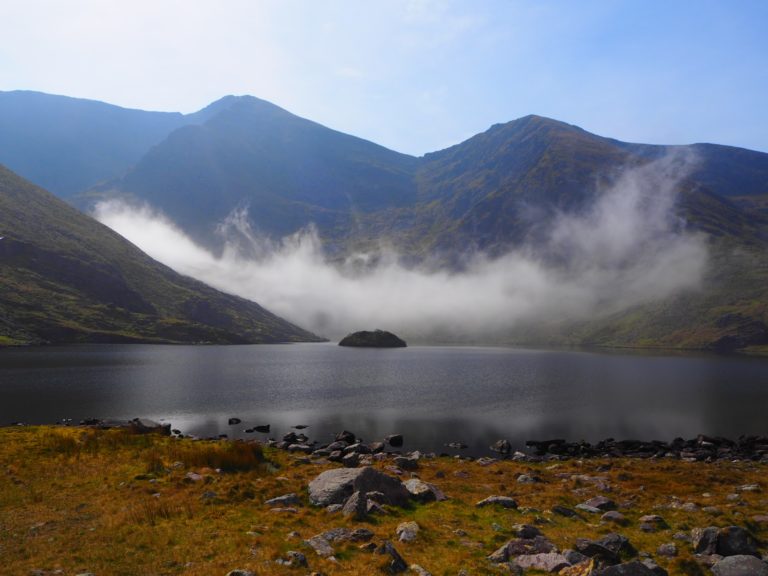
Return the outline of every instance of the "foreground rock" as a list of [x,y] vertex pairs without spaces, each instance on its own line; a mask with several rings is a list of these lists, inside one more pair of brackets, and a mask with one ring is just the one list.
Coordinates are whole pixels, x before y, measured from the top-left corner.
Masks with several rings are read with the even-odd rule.
[[747,555],[736,555],[721,559],[711,567],[712,573],[716,576],[768,576],[768,564],[765,562],[753,556]]
[[408,502],[410,494],[403,484],[396,478],[387,475],[371,467],[363,467],[361,468],[344,468],[329,470],[322,473],[309,483],[310,502],[315,505],[326,506],[337,504],[343,505],[354,493],[358,492],[362,495],[381,492],[383,503],[396,506],[405,506]]
[[390,332],[377,329],[373,331],[360,331],[348,335],[339,342],[339,346],[356,347],[391,348],[400,348],[407,347],[406,342]]

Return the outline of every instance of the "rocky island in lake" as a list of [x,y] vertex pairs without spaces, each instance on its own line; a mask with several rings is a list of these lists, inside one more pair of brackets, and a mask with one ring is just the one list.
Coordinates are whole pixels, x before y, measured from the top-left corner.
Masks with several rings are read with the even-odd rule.
[[398,348],[407,347],[406,342],[391,332],[377,329],[373,331],[360,331],[349,334],[339,342],[339,346],[360,347],[389,348]]

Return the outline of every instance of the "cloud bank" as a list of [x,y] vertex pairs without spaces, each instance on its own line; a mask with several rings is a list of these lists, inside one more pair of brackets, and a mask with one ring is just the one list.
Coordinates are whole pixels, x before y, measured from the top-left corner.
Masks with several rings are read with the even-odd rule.
[[527,323],[585,319],[699,287],[706,268],[707,250],[703,236],[685,230],[685,223],[675,216],[676,189],[691,167],[691,157],[672,155],[645,165],[625,170],[610,188],[603,191],[589,208],[577,214],[563,213],[540,225],[545,228],[538,244],[519,247],[496,259],[476,254],[461,271],[404,267],[395,253],[385,251],[373,266],[359,266],[370,257],[360,253],[337,265],[326,262],[318,233],[312,226],[280,241],[268,241],[249,227],[247,213],[235,211],[219,228],[227,242],[223,254],[217,257],[188,238],[171,220],[148,206],[137,207],[113,200],[97,204],[94,216],[164,264],[226,292],[254,300],[279,315],[334,340],[352,331],[377,327],[416,337],[442,336],[481,339],[506,333]]

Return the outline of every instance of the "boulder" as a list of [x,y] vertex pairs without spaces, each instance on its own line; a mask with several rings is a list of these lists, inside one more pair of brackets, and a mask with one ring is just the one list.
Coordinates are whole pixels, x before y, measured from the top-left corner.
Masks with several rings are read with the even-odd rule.
[[490,449],[495,452],[506,455],[510,454],[511,450],[511,445],[509,441],[505,439],[500,439],[493,444]]
[[717,537],[716,553],[725,557],[741,555],[760,556],[757,547],[757,543],[754,537],[745,529],[737,526],[730,526],[719,530]]
[[583,503],[586,506],[597,509],[601,511],[608,511],[616,509],[616,505],[613,501],[606,497],[602,496],[597,496],[590,499]]
[[328,540],[321,535],[317,535],[305,541],[316,553],[318,555],[324,558],[330,557],[334,555],[334,551]]
[[376,554],[388,556],[389,558],[387,563],[385,566],[386,571],[391,574],[395,574],[406,571],[408,569],[408,565],[392,544],[390,541],[384,541],[375,551]]
[[385,440],[386,443],[393,447],[402,447],[404,442],[404,437],[400,434],[394,434],[386,437]]
[[514,560],[515,564],[524,569],[528,569],[537,570],[545,572],[558,572],[562,569],[570,565],[566,558],[561,554],[553,552],[546,553],[519,555]]
[[557,551],[555,546],[549,540],[542,536],[537,536],[530,539],[522,538],[511,539],[493,553],[487,557],[489,561],[496,563],[508,562],[513,557],[521,555],[543,554]]
[[751,555],[734,555],[722,559],[715,563],[711,568],[712,572],[715,576],[768,576],[768,564],[765,562]]
[[412,478],[403,483],[405,487],[411,495],[413,499],[419,502],[442,501],[448,499],[439,488],[432,484],[428,483],[416,478]]
[[387,504],[399,506],[406,505],[410,497],[410,493],[398,479],[378,471],[370,467],[360,468],[342,468],[325,471],[310,482],[309,487],[310,502],[315,505],[322,506],[345,503],[354,492],[359,491],[365,493],[377,491],[382,493]]
[[514,509],[518,506],[516,501],[512,497],[493,495],[495,496],[490,496],[480,501],[475,504],[476,507],[494,506],[498,506],[509,509]]
[[710,555],[716,553],[718,535],[719,529],[716,527],[708,527],[703,529],[699,528],[694,528],[691,533],[692,545],[695,553],[697,554]]
[[414,541],[417,537],[419,531],[419,527],[417,523],[413,521],[409,521],[407,522],[403,522],[398,525],[395,532],[398,537],[399,541],[404,542],[410,542]]
[[360,331],[349,334],[339,342],[339,346],[355,347],[392,348],[402,348],[407,347],[407,343],[396,335],[390,332],[377,329],[373,331]]
[[351,516],[358,520],[362,520],[366,518],[368,513],[368,502],[367,493],[356,491],[346,501],[342,509],[342,514],[345,516]]

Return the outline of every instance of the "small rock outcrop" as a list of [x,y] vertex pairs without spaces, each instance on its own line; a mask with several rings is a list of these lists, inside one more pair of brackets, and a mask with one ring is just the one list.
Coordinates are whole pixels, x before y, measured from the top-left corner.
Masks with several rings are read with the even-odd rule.
[[339,346],[354,347],[393,348],[402,348],[407,347],[406,342],[394,334],[390,332],[377,329],[373,331],[361,331],[352,333],[343,338],[339,343]]

